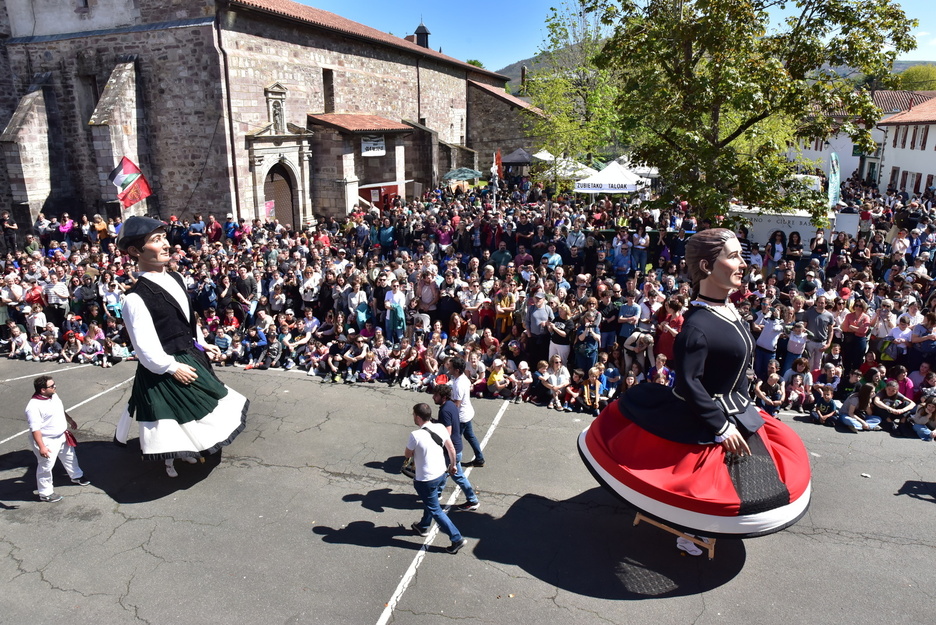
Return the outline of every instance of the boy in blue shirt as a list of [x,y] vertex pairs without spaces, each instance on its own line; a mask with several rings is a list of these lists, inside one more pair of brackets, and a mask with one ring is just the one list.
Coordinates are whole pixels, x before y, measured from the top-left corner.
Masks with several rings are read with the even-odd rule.
[[635,290],[629,290],[625,296],[625,302],[620,308],[618,314],[618,323],[620,324],[618,334],[621,342],[629,337],[636,330],[640,315],[640,308],[635,302],[637,295]]

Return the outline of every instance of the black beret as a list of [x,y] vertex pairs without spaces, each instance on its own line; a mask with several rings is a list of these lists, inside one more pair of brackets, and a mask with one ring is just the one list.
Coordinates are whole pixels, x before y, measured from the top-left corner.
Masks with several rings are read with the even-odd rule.
[[117,242],[117,246],[122,250],[126,251],[125,242],[149,235],[151,233],[161,228],[165,228],[166,224],[159,220],[147,217],[131,216],[124,221],[119,234]]

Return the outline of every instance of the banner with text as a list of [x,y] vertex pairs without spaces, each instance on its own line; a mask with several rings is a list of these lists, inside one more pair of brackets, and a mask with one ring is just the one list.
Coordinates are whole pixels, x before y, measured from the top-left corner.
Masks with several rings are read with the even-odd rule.
[[377,157],[386,155],[385,139],[384,135],[365,135],[361,137],[362,156],[367,157]]

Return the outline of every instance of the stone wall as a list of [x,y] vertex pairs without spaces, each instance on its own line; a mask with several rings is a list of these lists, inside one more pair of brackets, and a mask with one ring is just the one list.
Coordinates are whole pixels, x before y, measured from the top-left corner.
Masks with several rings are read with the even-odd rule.
[[[16,108],[18,99],[15,94],[23,92],[17,86],[17,80],[11,69],[6,46],[0,45],[0,132],[11,117]],[[7,175],[6,167],[0,161],[0,210],[10,210],[12,202],[9,192],[3,191],[10,188],[10,182]],[[0,37],[5,33],[3,22],[5,18],[5,8],[0,4]]]
[[166,21],[191,19],[201,17],[211,16],[215,14],[216,0],[133,0],[129,2],[122,0],[128,4],[139,6],[141,22],[145,24],[157,23]]
[[[409,125],[413,127],[414,131],[403,138],[406,152],[405,179],[413,180],[423,191],[433,185],[440,175],[439,168],[441,167],[438,134],[430,128],[409,120],[403,120]],[[415,185],[410,184],[407,189],[411,194]]]
[[353,166],[353,159],[349,162],[348,155],[354,156],[353,142],[335,130],[318,127],[314,129],[312,143],[311,191],[312,211],[317,215],[333,215],[342,216],[347,213],[346,208],[349,192],[351,199],[357,200],[357,178]]
[[[105,202],[118,201],[118,189],[108,180],[108,174],[125,156],[144,172],[152,171],[150,164],[150,148],[146,139],[143,102],[137,84],[136,59],[132,57],[117,64],[111,75],[88,123],[91,128],[94,152],[98,167],[100,195]],[[156,200],[145,199],[127,208],[127,215],[144,215],[157,210]]]
[[354,146],[356,161],[356,173],[362,184],[370,184],[395,180],[396,156],[394,148],[395,135],[384,135],[386,150],[383,156],[362,157],[361,152],[361,137],[355,136],[351,139]]
[[[64,210],[71,210],[72,179],[67,168],[67,155],[57,147],[63,143],[63,124],[60,104],[51,85],[51,72],[35,76],[35,83],[29,86],[0,137],[3,155],[3,163],[8,182],[7,192],[10,205],[21,223],[30,223],[39,212],[54,214]],[[49,172],[58,172],[52,177]]]
[[23,97],[10,123],[0,137],[0,142],[10,185],[11,200],[14,205],[29,205],[31,212],[37,213],[43,210],[45,203],[52,194],[51,181],[46,173],[50,168],[49,134],[52,125],[46,103],[51,93],[50,89],[35,86],[28,94]]
[[[325,112],[324,71],[331,72],[334,96],[333,112],[379,115],[394,120],[424,118],[443,140],[458,142],[465,133],[466,115],[466,89],[465,72],[438,62],[308,27],[292,24],[251,13],[249,17],[231,10],[221,15],[223,49],[227,54],[231,95],[231,113],[236,134],[234,160],[242,211],[254,204],[253,186],[244,184],[250,177],[250,163],[242,153],[243,137],[270,122],[263,89],[277,82],[287,89],[284,107],[286,121],[305,126],[307,114]],[[322,214],[339,209],[335,199],[336,180],[345,178],[335,170],[334,153],[314,154],[311,212]],[[363,182],[394,180],[395,174],[391,135],[387,135],[388,156],[358,161],[359,167],[367,167],[356,175]],[[406,177],[427,180],[437,167],[427,164],[432,152],[431,146],[415,155],[406,139]],[[313,142],[330,150],[336,145],[331,138]],[[315,184],[324,184],[332,187],[318,191]]]
[[189,19],[214,15],[215,0],[89,0],[85,3],[74,0],[2,0],[9,17],[0,26],[7,25],[7,33],[14,37],[30,37],[113,29],[137,25]]
[[465,71],[425,59],[420,63],[420,79],[418,88],[420,101],[420,117],[424,119],[424,124],[437,132],[439,140],[451,143],[464,143],[466,134],[467,101]]
[[[72,214],[101,212],[110,195],[102,196],[101,177],[111,173],[96,159],[90,122],[99,95],[103,93],[120,56],[137,55],[137,79],[144,122],[135,131],[138,141],[153,146],[146,176],[154,192],[153,202],[166,219],[170,214],[189,215],[196,211],[225,213],[232,204],[227,157],[228,146],[223,117],[223,102],[220,60],[213,44],[213,27],[209,24],[195,27],[111,33],[91,38],[74,36],[26,43],[13,43],[6,45],[12,71],[21,77],[39,71],[51,72],[51,90],[62,114],[62,134],[55,150],[62,155],[62,167],[50,170],[50,179],[71,179],[73,188],[69,197],[61,199],[72,204]],[[17,98],[24,94],[26,89],[18,89]],[[0,120],[4,127],[9,120],[8,116]]]
[[[12,32],[14,21],[21,37],[0,44],[0,128],[5,127],[35,74],[51,73],[48,101],[55,103],[61,124],[51,140],[58,163],[50,165],[47,178],[60,184],[51,199],[69,205],[73,214],[101,212],[114,193],[101,183],[120,156],[121,146],[131,141],[155,195],[149,205],[163,216],[210,212],[252,216],[262,204],[262,190],[248,146],[271,122],[264,89],[277,82],[286,88],[283,119],[297,128],[306,128],[307,114],[326,111],[324,75],[330,76],[334,94],[332,112],[374,114],[393,120],[425,120],[426,132],[405,137],[405,175],[429,186],[439,174],[440,143],[471,146],[476,137],[486,146],[499,128],[508,128],[509,137],[519,134],[509,121],[515,113],[508,107],[472,115],[467,78],[496,85],[496,78],[414,53],[207,0],[91,0],[89,11],[74,13],[74,4],[64,0],[36,0],[62,19],[45,14],[42,27],[51,34],[38,39],[22,30],[28,5],[24,0],[0,0],[0,34]],[[314,154],[303,183],[314,200],[301,216],[342,209],[357,193],[337,194],[336,179],[355,186],[354,153],[342,139],[322,137],[323,155]],[[122,119],[95,134],[89,122],[118,62],[135,55],[136,112],[122,111]],[[385,182],[400,174],[393,157],[366,164],[368,176]],[[11,206],[12,198],[0,167],[0,207]],[[111,28],[89,36],[60,33],[77,27]],[[446,164],[474,158],[447,148]],[[269,158],[285,158],[266,149],[261,165],[267,167]],[[216,12],[220,33],[208,18]],[[298,137],[287,133],[283,140],[296,142]],[[101,141],[111,143],[109,158]],[[11,21],[6,10],[15,10],[16,19]],[[316,183],[330,187],[316,191]]]
[[478,169],[483,172],[488,172],[493,162],[495,152],[500,149],[505,156],[519,147],[529,148],[535,144],[535,139],[527,136],[525,129],[526,120],[532,113],[469,84],[468,91],[468,130],[467,145],[479,153]]

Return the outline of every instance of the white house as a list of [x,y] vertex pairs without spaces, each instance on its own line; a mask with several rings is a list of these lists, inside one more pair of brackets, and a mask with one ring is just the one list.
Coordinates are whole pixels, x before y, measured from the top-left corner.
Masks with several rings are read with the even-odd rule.
[[936,99],[931,99],[893,116],[878,125],[884,129],[884,157],[881,165],[882,185],[918,196],[927,189],[933,187],[936,176]]
[[[862,154],[846,134],[836,134],[827,140],[819,139],[811,140],[800,146],[800,152],[804,158],[817,161],[821,170],[828,172],[829,156],[835,152],[838,156],[843,180],[855,175],[864,180],[875,181],[884,187],[889,179],[882,177],[881,162],[885,131],[880,124],[872,129],[872,137],[879,147],[874,153]],[[872,93],[873,101],[883,113],[881,119],[886,120],[917,105],[936,97],[936,91],[917,91],[877,90]],[[844,120],[844,115],[833,112],[833,117],[839,120]]]

